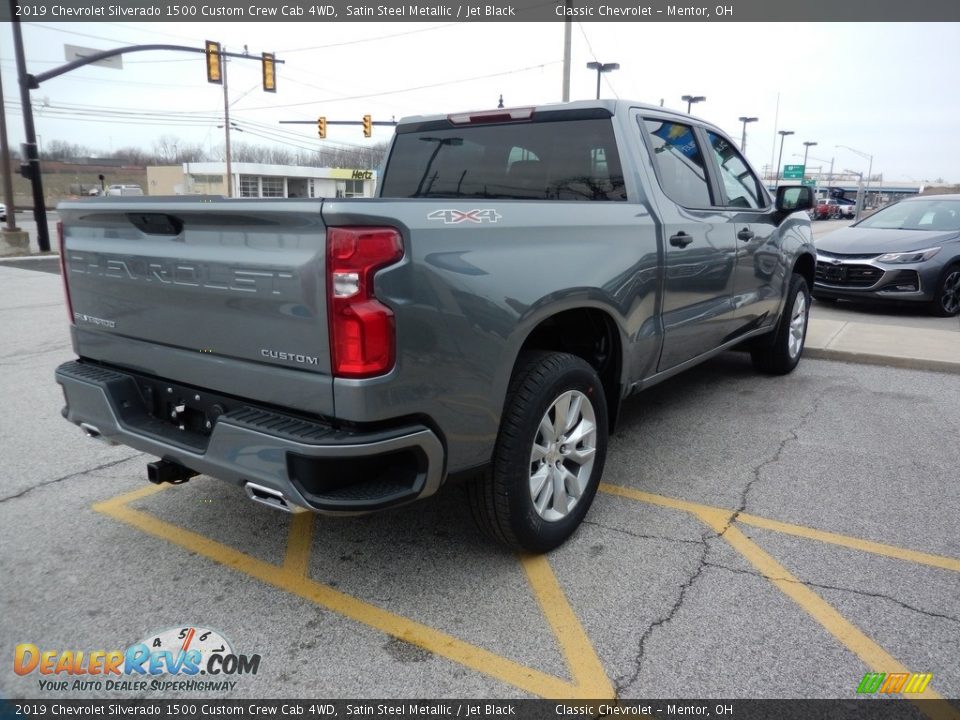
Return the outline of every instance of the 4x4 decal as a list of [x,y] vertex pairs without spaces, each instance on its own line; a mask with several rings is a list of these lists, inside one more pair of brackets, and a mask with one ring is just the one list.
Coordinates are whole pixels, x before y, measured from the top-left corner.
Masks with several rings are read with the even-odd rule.
[[495,223],[499,221],[502,216],[495,209],[473,209],[464,211],[452,209],[440,209],[432,212],[427,215],[427,219],[432,220],[440,220],[445,224],[458,224],[463,222],[480,223],[486,222]]

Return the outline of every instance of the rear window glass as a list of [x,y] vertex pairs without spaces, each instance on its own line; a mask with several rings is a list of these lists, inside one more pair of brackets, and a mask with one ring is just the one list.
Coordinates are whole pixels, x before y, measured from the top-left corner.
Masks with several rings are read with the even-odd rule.
[[622,170],[609,118],[515,124],[466,126],[397,135],[384,175],[382,197],[487,198],[538,200],[626,200]]

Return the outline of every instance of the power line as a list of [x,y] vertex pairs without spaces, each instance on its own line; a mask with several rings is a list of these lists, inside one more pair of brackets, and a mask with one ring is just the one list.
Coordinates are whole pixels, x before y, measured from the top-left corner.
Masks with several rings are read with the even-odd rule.
[[562,60],[557,60],[535,65],[501,72],[446,81],[424,85],[392,90],[386,90],[368,94],[320,99],[295,103],[281,104],[266,106],[257,106],[242,108],[246,110],[254,110],[299,107],[335,101],[346,101],[371,98],[445,86],[455,84],[496,77],[500,77],[544,68],[551,65],[560,64]]
[[458,26],[461,23],[448,23],[443,25],[378,36],[358,39],[354,40],[315,46],[282,50],[277,51],[288,55],[294,53],[315,50],[320,50],[370,42],[438,30],[450,27]]

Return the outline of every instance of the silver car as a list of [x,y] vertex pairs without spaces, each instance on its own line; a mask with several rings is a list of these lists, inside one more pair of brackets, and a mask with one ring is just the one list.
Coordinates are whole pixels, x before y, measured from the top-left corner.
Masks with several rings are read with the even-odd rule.
[[960,313],[960,194],[915,197],[892,204],[855,224],[827,235],[816,242],[817,260],[813,294],[816,299],[831,301],[839,299],[914,302],[926,304],[932,315],[953,316]]

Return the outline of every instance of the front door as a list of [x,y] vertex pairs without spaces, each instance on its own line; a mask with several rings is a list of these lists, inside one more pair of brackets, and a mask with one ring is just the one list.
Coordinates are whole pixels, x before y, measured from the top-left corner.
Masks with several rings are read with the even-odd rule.
[[723,210],[718,208],[707,172],[707,164],[698,135],[692,126],[672,120],[671,118],[639,117],[639,124],[652,157],[658,188],[653,188],[662,221],[664,244],[664,270],[662,304],[663,342],[658,371],[668,370],[718,346],[733,329],[734,316],[732,300],[736,245],[733,230]]

